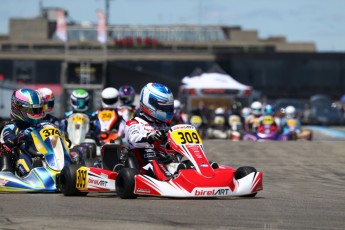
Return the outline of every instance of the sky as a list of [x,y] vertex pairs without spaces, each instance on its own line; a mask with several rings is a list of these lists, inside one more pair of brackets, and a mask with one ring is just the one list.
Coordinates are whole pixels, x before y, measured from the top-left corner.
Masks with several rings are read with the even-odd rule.
[[[109,23],[115,25],[160,25],[183,24],[210,25],[240,26],[245,30],[257,30],[260,38],[265,39],[271,36],[285,36],[289,42],[314,42],[319,52],[345,52],[345,0],[226,0],[110,0],[110,8]],[[85,22],[97,23],[96,9],[105,9],[105,0],[0,0],[0,34],[8,34],[9,18],[30,18],[38,16],[40,2],[45,7],[60,7],[68,10],[69,18],[78,23]]]

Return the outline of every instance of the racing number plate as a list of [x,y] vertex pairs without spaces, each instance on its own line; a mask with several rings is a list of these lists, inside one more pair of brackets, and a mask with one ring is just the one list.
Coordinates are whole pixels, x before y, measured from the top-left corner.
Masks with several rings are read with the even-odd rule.
[[272,116],[264,116],[262,120],[264,125],[270,125],[274,123],[274,120]]
[[88,186],[88,168],[84,167],[80,167],[76,172],[76,188],[80,190],[86,189]]
[[54,128],[45,128],[41,130],[40,129],[40,134],[43,139],[44,140],[45,140],[50,136],[58,136],[59,138],[60,134],[60,133],[58,129]]
[[287,120],[288,127],[289,126],[296,126],[297,123],[296,120],[291,119]]
[[84,123],[85,122],[85,118],[82,116],[74,116],[72,120],[73,123],[80,122]]
[[99,115],[99,118],[103,121],[107,121],[111,120],[114,116],[114,112],[113,112],[109,110],[104,110],[106,111],[101,111]]
[[186,130],[182,129],[180,130],[174,130],[171,134],[172,139],[173,139],[176,144],[202,144],[202,141],[198,134],[196,130]]
[[199,116],[195,115],[193,116],[192,116],[190,120],[192,124],[197,125],[201,124],[202,122],[202,118]]
[[234,116],[230,118],[230,124],[236,123],[240,123],[240,119],[236,116],[237,117]]

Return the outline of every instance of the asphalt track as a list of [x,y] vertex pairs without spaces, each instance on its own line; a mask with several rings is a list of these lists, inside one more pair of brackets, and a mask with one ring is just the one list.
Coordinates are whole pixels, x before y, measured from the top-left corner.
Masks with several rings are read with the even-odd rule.
[[208,140],[204,143],[209,159],[215,161],[235,167],[247,165],[253,166],[264,173],[264,190],[254,198],[189,199],[172,199],[141,197],[135,200],[121,200],[114,194],[94,194],[83,197],[65,197],[60,194],[0,194],[0,229],[133,229],[256,229],[345,229],[345,141],[341,138],[316,133],[314,142],[307,142],[302,141],[294,142],[235,142],[220,140]]

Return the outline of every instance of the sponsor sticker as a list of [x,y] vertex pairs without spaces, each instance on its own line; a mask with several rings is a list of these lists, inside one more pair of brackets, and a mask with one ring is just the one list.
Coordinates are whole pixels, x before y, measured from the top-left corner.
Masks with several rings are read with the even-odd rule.
[[107,187],[108,181],[96,178],[96,179],[89,177],[88,182],[89,184],[94,185],[101,187]]
[[149,189],[145,189],[139,188],[135,191],[138,193],[150,193],[150,190]]
[[231,191],[229,187],[219,187],[217,188],[196,188],[191,192],[196,196],[225,196],[230,195],[230,191]]
[[0,185],[5,185],[9,182],[7,180],[0,180]]

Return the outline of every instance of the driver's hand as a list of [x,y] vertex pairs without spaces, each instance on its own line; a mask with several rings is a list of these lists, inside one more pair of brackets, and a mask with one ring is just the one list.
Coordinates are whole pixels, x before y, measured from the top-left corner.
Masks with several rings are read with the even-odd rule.
[[160,130],[156,130],[158,131],[152,132],[147,134],[147,141],[149,144],[153,144],[155,140],[161,141],[165,141],[166,140],[166,136],[164,131]]

